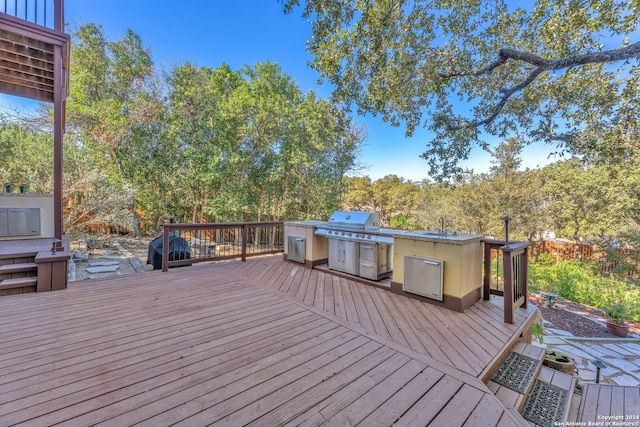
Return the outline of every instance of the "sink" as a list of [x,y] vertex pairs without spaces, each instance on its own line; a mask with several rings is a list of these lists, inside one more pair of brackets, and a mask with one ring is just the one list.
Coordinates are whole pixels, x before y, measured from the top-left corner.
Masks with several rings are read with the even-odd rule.
[[419,235],[427,237],[442,238],[451,237],[457,236],[457,233],[452,232],[428,231],[420,231],[415,233]]
[[417,234],[427,236],[438,236],[442,237],[447,235],[447,233],[446,232],[432,231],[419,231],[421,232],[417,232]]

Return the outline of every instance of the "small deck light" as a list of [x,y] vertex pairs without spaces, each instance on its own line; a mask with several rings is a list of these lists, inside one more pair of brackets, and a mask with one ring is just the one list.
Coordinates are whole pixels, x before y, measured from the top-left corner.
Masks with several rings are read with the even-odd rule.
[[605,369],[609,367],[599,359],[594,359],[589,361],[596,367],[596,383],[600,383],[600,373],[601,369]]
[[509,221],[511,221],[513,219],[508,216],[504,215],[506,216],[499,218],[505,222],[505,247],[509,247]]
[[57,243],[60,243],[62,240],[55,238],[53,238],[52,241],[52,255],[55,255],[56,253],[57,247]]

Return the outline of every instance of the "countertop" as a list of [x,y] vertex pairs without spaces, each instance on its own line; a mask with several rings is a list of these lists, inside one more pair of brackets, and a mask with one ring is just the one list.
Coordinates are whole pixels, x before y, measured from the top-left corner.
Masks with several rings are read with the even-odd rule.
[[[372,234],[378,234],[392,237],[395,239],[402,239],[459,245],[480,242],[484,237],[479,235],[450,232],[444,232],[423,230],[413,231],[385,228],[380,228],[375,230],[370,230]],[[310,220],[308,221],[285,221],[286,225],[296,226],[310,228],[328,227],[327,221]]]

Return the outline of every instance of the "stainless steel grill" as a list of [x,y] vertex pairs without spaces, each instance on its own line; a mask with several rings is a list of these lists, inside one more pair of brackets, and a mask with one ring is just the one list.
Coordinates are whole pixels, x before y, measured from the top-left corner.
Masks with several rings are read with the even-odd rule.
[[330,269],[340,271],[374,280],[378,280],[389,275],[392,270],[392,250],[393,238],[389,230],[381,229],[379,215],[373,212],[359,212],[337,211],[331,215],[325,226],[320,226],[314,231],[315,235],[327,237],[329,245],[328,264]]
[[393,238],[389,235],[385,235],[379,226],[380,222],[379,215],[374,212],[354,212],[336,211],[331,216],[327,222],[325,227],[320,227],[315,230],[314,234],[329,238],[346,240],[358,242],[381,243],[393,244]]

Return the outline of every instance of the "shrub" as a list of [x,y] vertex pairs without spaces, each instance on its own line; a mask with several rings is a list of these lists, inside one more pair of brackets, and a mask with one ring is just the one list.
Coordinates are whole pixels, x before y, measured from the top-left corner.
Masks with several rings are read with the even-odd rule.
[[547,262],[530,262],[529,277],[529,286],[532,291],[554,293],[565,299],[599,308],[607,306],[624,306],[628,317],[636,321],[640,321],[640,287],[636,284],[610,278],[602,276],[594,264],[583,261],[563,261],[551,264]]

